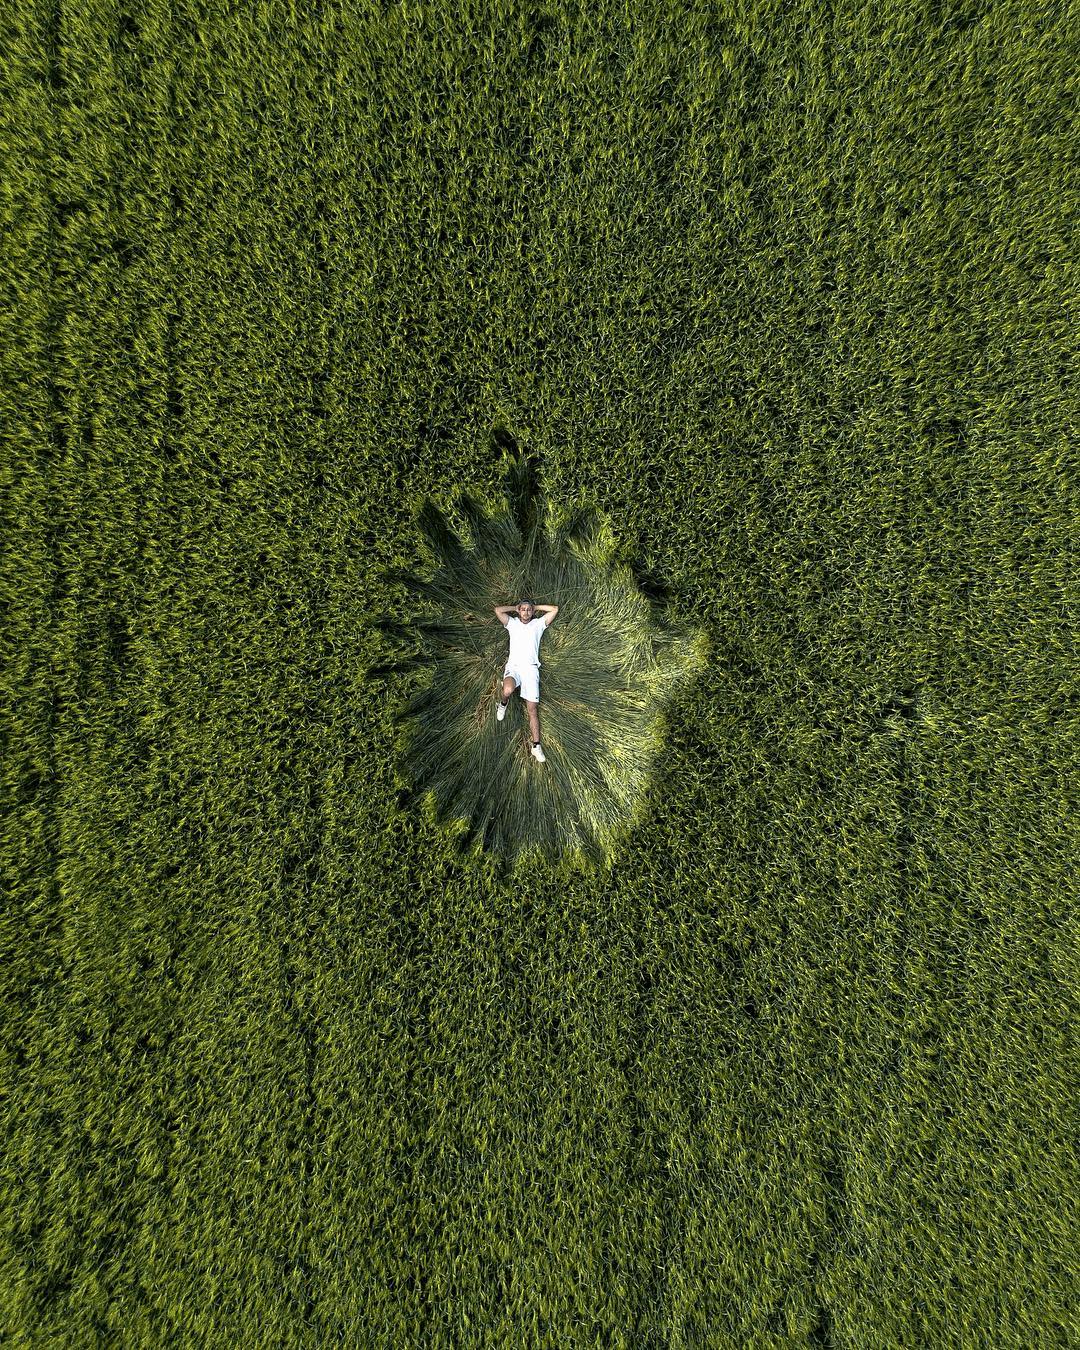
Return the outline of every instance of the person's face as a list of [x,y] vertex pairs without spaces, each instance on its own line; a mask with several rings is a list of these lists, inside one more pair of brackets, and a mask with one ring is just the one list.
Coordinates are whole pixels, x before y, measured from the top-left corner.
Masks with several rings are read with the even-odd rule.
[[518,606],[517,611],[520,619],[524,622],[529,622],[535,614],[535,606],[529,602],[524,602]]

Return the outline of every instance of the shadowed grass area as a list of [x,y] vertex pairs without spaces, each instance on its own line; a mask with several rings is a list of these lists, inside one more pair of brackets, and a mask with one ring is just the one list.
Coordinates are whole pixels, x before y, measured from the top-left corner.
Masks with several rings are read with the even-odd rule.
[[[417,515],[436,565],[428,579],[394,575],[408,589],[416,621],[394,618],[379,625],[384,633],[403,639],[415,632],[422,646],[398,667],[416,687],[395,716],[404,725],[401,746],[412,792],[431,792],[436,820],[464,822],[460,838],[500,857],[510,868],[534,850],[551,861],[578,852],[585,863],[608,864],[638,818],[662,744],[665,708],[706,660],[708,637],[664,616],[641,588],[599,512],[589,508],[559,513],[547,500],[528,456],[508,456],[504,505],[489,512],[465,493],[456,504],[469,539],[463,540],[436,505],[426,500]],[[524,595],[559,606],[559,618],[544,634],[541,646],[540,720],[547,762],[539,765],[530,756],[527,712],[519,695],[511,696],[503,723],[494,717],[509,640],[493,609]],[[384,675],[396,668],[391,660],[368,673]]]

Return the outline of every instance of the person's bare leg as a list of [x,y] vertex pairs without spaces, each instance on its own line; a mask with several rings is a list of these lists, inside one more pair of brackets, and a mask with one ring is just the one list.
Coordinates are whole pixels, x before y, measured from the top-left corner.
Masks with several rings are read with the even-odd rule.
[[533,744],[540,741],[540,732],[538,710],[538,702],[526,700],[526,707],[528,715]]
[[512,677],[506,676],[502,684],[501,701],[506,703],[516,687],[516,684]]

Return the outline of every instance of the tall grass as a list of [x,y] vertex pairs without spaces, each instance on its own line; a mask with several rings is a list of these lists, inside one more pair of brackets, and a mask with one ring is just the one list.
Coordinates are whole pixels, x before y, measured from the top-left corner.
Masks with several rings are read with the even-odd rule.
[[[13,1345],[948,1347],[1039,1350],[1075,1342],[1078,782],[1074,52],[1069,7],[1034,1],[847,4],[446,1],[299,5],[14,0],[3,25],[0,364],[0,878],[0,1338]],[[516,600],[517,542],[495,509],[511,440],[535,453],[549,504],[596,508],[603,548],[581,564],[543,651],[543,735],[596,736],[583,758],[613,773],[547,805],[549,821],[635,799],[641,814],[596,869],[533,855],[508,883],[432,807],[399,806],[410,728],[461,727],[461,719],[394,721],[449,621],[477,637],[475,665],[436,686],[470,716],[495,687],[500,632],[415,603],[406,581],[448,576],[414,510],[430,501],[468,554],[474,543],[462,491],[508,559],[490,600]],[[648,632],[636,589],[664,620],[707,635],[701,666],[665,706],[650,771],[615,772],[615,747],[649,745],[640,708],[620,739],[614,695],[575,711],[560,697]],[[513,777],[518,726],[476,731]],[[518,793],[574,780],[557,750]],[[419,644],[378,628],[395,607]],[[436,756],[421,781],[452,781]]]

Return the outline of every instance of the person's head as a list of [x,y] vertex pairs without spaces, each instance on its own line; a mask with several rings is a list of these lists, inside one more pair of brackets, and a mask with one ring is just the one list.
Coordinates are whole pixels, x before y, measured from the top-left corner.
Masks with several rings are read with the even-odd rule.
[[535,607],[532,601],[528,599],[522,599],[517,606],[517,613],[522,622],[529,622],[533,618],[535,611]]

